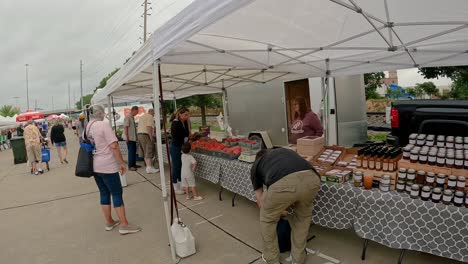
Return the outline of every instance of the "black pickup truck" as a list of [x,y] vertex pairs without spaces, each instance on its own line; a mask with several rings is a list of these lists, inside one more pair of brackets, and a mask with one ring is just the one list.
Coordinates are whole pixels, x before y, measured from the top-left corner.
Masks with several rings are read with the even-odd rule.
[[403,100],[393,102],[390,115],[391,117],[391,127],[392,131],[387,139],[388,143],[397,146],[403,146],[409,143],[408,136],[412,133],[459,136],[468,136],[468,100]]

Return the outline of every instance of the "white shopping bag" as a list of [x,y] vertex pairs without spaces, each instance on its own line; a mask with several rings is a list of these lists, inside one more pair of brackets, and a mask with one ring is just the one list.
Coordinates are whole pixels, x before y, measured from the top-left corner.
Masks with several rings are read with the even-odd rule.
[[176,252],[178,256],[182,258],[187,257],[196,253],[195,243],[195,239],[192,234],[188,227],[183,224],[180,220],[175,219],[174,224],[172,224],[171,229],[172,235],[174,240]]
[[120,179],[122,187],[126,187],[128,185],[127,180],[127,176],[125,172],[125,174],[121,174],[119,171]]

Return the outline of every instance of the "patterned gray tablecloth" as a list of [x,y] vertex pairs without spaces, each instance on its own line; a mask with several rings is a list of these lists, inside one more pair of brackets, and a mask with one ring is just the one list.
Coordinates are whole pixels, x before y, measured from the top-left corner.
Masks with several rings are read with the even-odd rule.
[[352,228],[353,224],[354,213],[356,208],[356,192],[357,188],[352,187],[351,185],[333,184],[322,184],[321,189],[316,197],[312,219],[315,224],[326,227],[336,229],[348,229]]
[[[385,193],[375,190],[370,191],[355,187],[350,184],[322,184],[313,209],[313,222],[318,225],[329,228],[338,229],[348,229],[353,228],[360,237],[374,241],[392,248],[415,250],[461,261],[468,262],[468,209],[412,199],[407,195],[394,192]],[[215,183],[220,183],[222,187],[252,201],[257,201],[250,180],[250,172],[251,164],[234,160],[234,161],[198,154],[193,154],[200,167],[195,176],[203,178]]]
[[[195,153],[191,153],[197,161],[197,169],[195,173],[196,177],[202,178],[217,184],[220,182],[221,173],[220,170],[221,166],[220,161],[221,159],[214,157],[209,156]],[[168,156],[167,152],[166,145],[163,145],[163,160],[167,165],[168,161]]]
[[205,179],[212,182],[216,184],[220,182],[221,172],[221,164],[218,158],[200,154],[193,153],[193,155],[197,162],[197,168],[195,172],[195,176],[201,178]]
[[406,249],[424,252],[461,261],[468,262],[468,209],[422,201],[418,199],[411,199],[407,195],[403,196],[396,192],[384,193],[377,191],[369,191],[358,189],[356,213],[354,215],[354,229],[359,236],[396,249]]
[[250,178],[250,173],[252,164],[235,160],[232,161],[220,159],[221,169],[221,186],[226,189],[230,191],[246,198],[252,201],[256,202],[256,196],[254,191],[252,185]]

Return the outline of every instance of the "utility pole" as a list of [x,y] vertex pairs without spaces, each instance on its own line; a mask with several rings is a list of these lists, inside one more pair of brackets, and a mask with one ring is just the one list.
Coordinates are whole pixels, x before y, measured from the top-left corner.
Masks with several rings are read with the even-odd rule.
[[80,61],[80,93],[81,97],[80,99],[81,105],[81,109],[83,109],[83,91],[82,76],[82,68],[83,64],[81,59]]
[[52,97],[52,111],[54,111],[54,98],[52,95],[51,99]]
[[147,15],[148,11],[148,0],[145,0],[144,3],[144,12],[143,17],[144,17],[143,34],[143,41],[145,44],[147,37],[147,19],[148,13]]
[[29,100],[29,94],[28,79],[28,68],[29,64],[25,64],[26,70],[26,84],[27,100],[27,107],[26,111],[28,111],[30,109]]
[[67,107],[70,115],[71,112],[71,108],[70,95],[70,82],[68,82],[68,107]]
[[34,111],[37,111],[37,98],[35,101],[35,106]]

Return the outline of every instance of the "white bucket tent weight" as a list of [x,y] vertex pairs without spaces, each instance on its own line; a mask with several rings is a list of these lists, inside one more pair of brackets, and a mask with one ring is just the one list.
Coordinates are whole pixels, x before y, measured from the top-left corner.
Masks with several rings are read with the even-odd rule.
[[[117,101],[155,99],[156,117],[159,117],[159,77],[166,100],[194,95],[220,92],[257,83],[267,83],[273,80],[289,80],[311,77],[324,77],[326,84],[329,77],[405,68],[466,65],[468,61],[468,2],[464,0],[312,0],[196,0],[154,32],[151,38],[93,99],[93,103],[105,103],[109,95]],[[161,170],[161,182],[163,186],[163,195],[167,209],[167,195],[165,191],[165,172]],[[161,132],[158,126],[158,152],[162,153]],[[325,107],[327,103],[327,86],[323,90]],[[164,163],[159,155],[161,169]],[[157,70],[161,65],[161,76]]]

